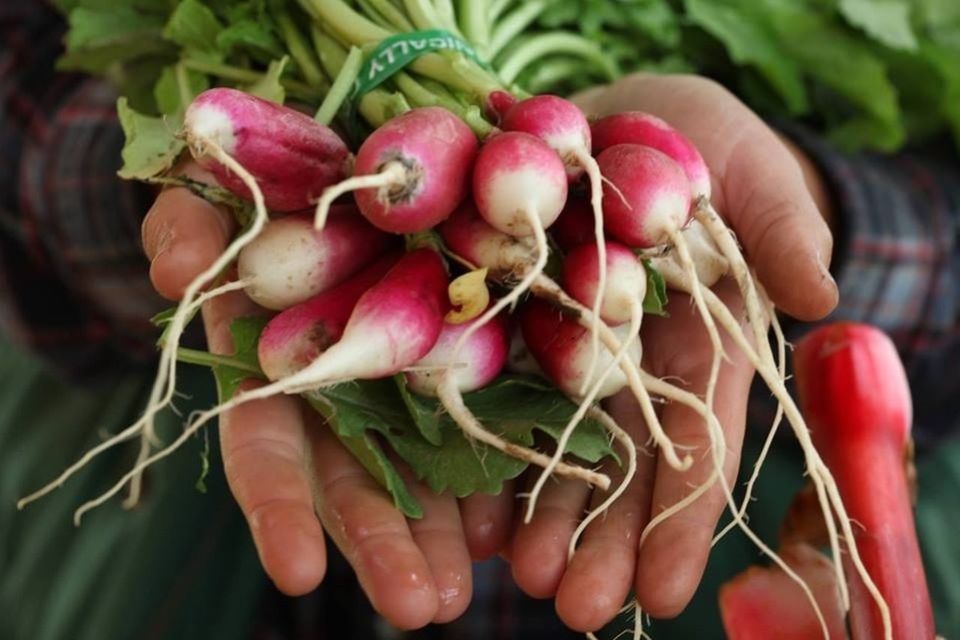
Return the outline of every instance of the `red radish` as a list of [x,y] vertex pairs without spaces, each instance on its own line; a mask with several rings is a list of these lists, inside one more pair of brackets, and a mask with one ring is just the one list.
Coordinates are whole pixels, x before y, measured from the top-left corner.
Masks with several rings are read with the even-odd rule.
[[546,229],[556,220],[563,208],[567,197],[567,179],[564,164],[554,150],[535,136],[519,132],[507,132],[496,135],[485,143],[479,152],[473,174],[473,188],[476,205],[482,217],[492,226],[502,232],[516,236],[534,235],[537,228]]
[[284,310],[340,283],[381,254],[391,241],[391,237],[371,226],[352,208],[346,208],[331,217],[324,229],[319,231],[314,228],[312,215],[308,213],[295,214],[273,220],[266,225],[261,234],[241,251],[238,258],[238,277],[246,283],[245,291],[250,298],[259,305],[272,310]]
[[504,131],[515,131],[528,133],[539,137],[558,153],[564,162],[569,180],[573,181],[582,176],[585,170],[585,159],[590,157],[591,143],[591,133],[590,126],[586,118],[577,106],[565,99],[551,95],[538,95],[515,103],[504,115],[501,126]]
[[475,268],[487,268],[494,279],[502,281],[522,278],[535,262],[533,252],[535,247],[529,238],[516,238],[496,230],[481,218],[472,202],[467,201],[463,203],[453,215],[439,226],[438,230],[448,249]]
[[[806,640],[823,637],[822,626],[812,607],[803,606],[804,595],[800,586],[779,567],[751,567],[722,586],[719,593],[719,603],[724,629],[729,640]],[[791,544],[780,551],[780,556],[787,564],[811,589],[826,624],[830,640],[843,640],[847,638],[845,618],[836,577],[829,559],[807,544]]]
[[437,342],[428,354],[417,362],[412,369],[405,374],[408,385],[412,391],[422,395],[435,396],[442,372],[452,365],[455,382],[460,392],[467,393],[484,387],[493,381],[502,370],[506,362],[509,346],[505,317],[499,315],[471,335],[461,351],[462,367],[452,361],[454,346],[469,325],[445,323]]
[[510,342],[507,362],[505,366],[507,370],[513,373],[539,376],[547,378],[542,369],[530,353],[523,339],[522,332],[518,324],[515,324],[510,333]]
[[427,354],[437,341],[443,324],[443,318],[448,309],[447,288],[449,281],[442,258],[432,249],[420,249],[404,255],[379,283],[363,294],[352,312],[341,339],[310,365],[287,380],[295,380],[298,386],[319,386],[335,381],[378,378],[395,374],[412,365]]
[[[262,191],[267,209],[284,212],[302,210],[312,206],[325,188],[343,179],[350,154],[344,142],[330,129],[304,114],[284,106],[230,88],[215,88],[201,93],[186,111],[184,124],[188,139],[193,139],[200,150],[211,140],[242,165],[256,180]],[[213,173],[219,183],[232,192],[247,199],[252,199],[251,189],[234,172],[220,161],[204,154],[195,154],[199,163]]]
[[258,357],[261,368],[269,380],[274,381],[287,377],[307,366],[341,338],[345,326],[360,296],[380,281],[401,256],[399,252],[392,253],[367,266],[344,282],[278,314],[266,325],[258,343]]
[[550,236],[561,250],[567,252],[581,245],[595,242],[595,226],[590,202],[572,195],[567,201],[565,208],[550,229]]
[[376,228],[395,233],[413,233],[430,229],[448,217],[466,196],[471,168],[477,153],[477,140],[470,128],[456,115],[440,107],[424,107],[409,111],[392,119],[373,132],[360,147],[354,167],[354,177],[330,188],[323,194],[317,207],[317,227],[323,228],[330,205],[341,195],[356,190],[355,198],[362,213]]
[[665,121],[653,115],[637,111],[632,111],[607,116],[593,123],[592,127],[593,143],[593,152],[597,154],[610,147],[624,143],[644,145],[656,149],[671,158],[681,166],[689,181],[693,198],[704,197],[709,198],[711,193],[710,173],[699,151],[691,141]]
[[[558,307],[538,299],[527,301],[521,311],[521,324],[524,341],[532,355],[551,381],[568,395],[579,396],[591,357],[589,335],[588,330]],[[627,386],[626,378],[619,370],[613,375],[609,376],[598,394],[600,398],[609,397]],[[639,340],[634,338],[627,358],[635,363],[639,362],[640,352]],[[613,356],[606,350],[600,363],[605,365]],[[622,342],[628,336],[620,335]],[[588,379],[588,383],[597,381]]]
[[[834,477],[850,517],[856,524],[853,530],[857,548],[867,570],[888,605],[894,638],[933,638],[935,634],[932,610],[915,528],[906,473],[912,415],[911,397],[906,375],[892,341],[877,328],[856,323],[836,323],[816,329],[802,339],[795,350],[795,371],[800,402],[812,431],[813,440]],[[851,627],[855,640],[884,637],[884,616],[858,575],[850,572]]]
[[[642,302],[646,292],[646,273],[636,256],[628,247],[616,242],[606,242],[606,266],[608,277],[602,295],[600,318],[611,326],[620,325],[629,322],[635,313],[642,308]],[[595,244],[585,244],[569,252],[564,263],[564,281],[565,287],[572,297],[585,305],[592,305],[597,295],[599,287],[598,253]]]
[[[472,337],[524,292],[542,275],[548,256],[545,228],[553,222],[562,210],[567,194],[567,181],[564,166],[558,155],[544,142],[529,134],[509,132],[499,134],[486,142],[479,153],[473,173],[474,196],[478,211],[488,224],[487,228],[476,219],[468,207],[458,216],[458,221],[444,226],[443,234],[464,249],[464,253],[477,260],[489,259],[496,264],[477,264],[494,272],[522,274],[521,282],[471,324],[454,345],[452,361],[458,361],[459,353]],[[465,405],[456,381],[454,368],[448,368],[437,387],[437,394],[446,409],[470,440],[478,440],[516,457],[545,467],[549,465],[559,473],[602,487],[609,487],[609,477],[581,467],[555,462],[542,454],[506,441],[485,429]],[[536,260],[531,264],[531,255],[517,255],[510,241],[501,234],[522,238],[532,236],[535,240]],[[507,261],[516,259],[512,266]]]
[[633,144],[619,144],[605,150],[596,158],[602,173],[607,180],[604,186],[603,208],[607,230],[617,239],[633,248],[649,248],[672,242],[671,233],[678,233],[688,223],[691,203],[689,182],[680,166],[664,154],[651,148]]

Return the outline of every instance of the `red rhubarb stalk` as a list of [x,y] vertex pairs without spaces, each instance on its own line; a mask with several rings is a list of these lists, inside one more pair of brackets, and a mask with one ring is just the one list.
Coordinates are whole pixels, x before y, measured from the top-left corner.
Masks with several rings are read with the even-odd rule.
[[[812,331],[797,345],[794,365],[800,401],[815,444],[835,478],[843,500],[854,523],[855,541],[865,566],[890,609],[894,640],[934,639],[935,635],[932,610],[916,535],[907,475],[912,409],[910,393],[904,369],[892,341],[878,329],[861,324],[837,323]],[[871,640],[884,637],[881,613],[854,569],[847,572],[851,601],[850,626],[854,640]]]

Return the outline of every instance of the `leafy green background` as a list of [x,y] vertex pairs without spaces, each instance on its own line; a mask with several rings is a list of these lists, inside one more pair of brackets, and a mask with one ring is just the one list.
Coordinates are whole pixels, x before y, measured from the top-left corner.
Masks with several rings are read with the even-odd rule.
[[[565,93],[634,70],[697,71],[721,80],[761,113],[804,120],[847,148],[897,149],[906,142],[949,131],[960,140],[960,3],[955,0],[514,0],[489,26],[492,34],[510,35],[509,22],[521,32],[490,53],[495,68],[516,64],[516,53],[549,32],[581,34],[588,45],[557,41],[518,71],[517,84],[531,91]],[[178,87],[173,70],[179,60],[189,60],[188,88],[195,93],[213,81],[208,69],[224,65],[235,71],[261,72],[288,52],[276,16],[286,14],[305,22],[296,2],[279,0],[59,0],[58,5],[69,14],[71,25],[63,67],[107,75],[117,82],[134,110],[148,115],[173,114],[183,105],[183,82]],[[302,72],[292,59],[281,74],[298,99],[316,103],[323,88],[305,86]],[[230,82],[244,84],[240,75]]]

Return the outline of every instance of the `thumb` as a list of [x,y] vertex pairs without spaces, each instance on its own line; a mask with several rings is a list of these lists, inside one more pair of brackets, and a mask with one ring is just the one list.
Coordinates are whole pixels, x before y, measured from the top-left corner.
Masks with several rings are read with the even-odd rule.
[[732,148],[719,181],[723,204],[722,211],[740,240],[749,263],[754,269],[776,306],[795,318],[808,321],[822,318],[836,307],[838,300],[838,288],[829,271],[833,242],[830,230],[813,198],[797,160],[772,131],[758,120],[755,125],[742,132],[743,138]]

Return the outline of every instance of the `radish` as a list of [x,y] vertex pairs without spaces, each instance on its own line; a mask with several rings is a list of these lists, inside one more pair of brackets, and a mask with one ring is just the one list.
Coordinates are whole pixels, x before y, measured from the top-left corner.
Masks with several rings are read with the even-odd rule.
[[851,518],[859,525],[854,530],[856,545],[884,605],[873,606],[871,587],[854,574],[850,576],[852,636],[856,640],[885,637],[934,639],[935,633],[932,609],[916,534],[906,470],[909,463],[912,405],[907,378],[893,343],[882,331],[863,324],[837,323],[819,328],[804,337],[796,347],[795,366],[798,393],[816,445],[834,476]]
[[701,197],[709,198],[711,194],[711,183],[710,174],[701,154],[693,143],[665,121],[653,115],[637,111],[630,111],[604,117],[592,124],[593,152],[597,154],[612,146],[626,143],[643,145],[658,150],[677,162],[686,174],[691,190],[691,194],[694,199]]
[[361,212],[376,228],[395,233],[413,233],[429,229],[447,218],[466,196],[470,171],[477,152],[477,140],[470,128],[454,114],[440,107],[424,107],[409,111],[392,119],[374,131],[362,144],[356,158],[353,177],[329,188],[323,193],[317,205],[316,226],[323,229],[331,204],[342,195],[353,190]]
[[[579,396],[587,375],[591,356],[588,331],[565,310],[542,300],[533,299],[525,303],[521,311],[521,325],[524,341],[531,354],[551,381],[568,395]],[[626,376],[621,372],[608,378],[597,395],[601,398],[609,397],[627,386]],[[639,363],[640,347],[638,338],[626,335],[626,331],[621,331],[617,337],[623,342],[628,342],[630,346],[627,356],[633,363]],[[587,385],[595,383],[598,375],[586,381]],[[608,360],[613,358],[609,352],[605,352]]]
[[463,262],[471,268],[487,268],[490,276],[499,281],[520,280],[535,264],[534,254],[535,246],[530,237],[518,238],[505,234],[493,228],[481,218],[474,204],[467,200],[443,223],[437,228],[447,247]]
[[644,269],[633,252],[626,246],[609,240],[605,245],[605,260],[608,277],[604,289],[600,292],[601,272],[598,268],[598,248],[592,244],[582,245],[568,253],[564,265],[564,286],[571,296],[583,304],[593,304],[599,292],[601,299],[600,318],[609,325],[615,326],[630,322],[635,315],[642,314],[642,302],[646,294],[647,277]]
[[[560,97],[549,95],[539,95],[518,102],[506,112],[501,126],[504,130],[525,132],[539,137],[558,153],[564,162],[568,179],[572,182],[577,180],[586,172],[590,179],[591,199],[594,221],[594,234],[597,250],[598,286],[595,300],[592,304],[594,316],[600,316],[601,296],[607,279],[604,237],[604,225],[602,204],[603,186],[601,174],[597,163],[591,155],[591,130],[587,119],[576,105]],[[592,331],[592,347],[593,359],[584,380],[590,380],[600,354],[596,327]],[[579,391],[581,395],[586,394],[586,386]]]
[[[230,88],[216,88],[200,93],[185,113],[185,131],[194,148],[200,149],[212,142],[243,165],[257,182],[263,194],[266,207],[271,210],[285,212],[302,210],[312,206],[325,188],[343,179],[351,156],[344,142],[330,129],[304,114],[284,106]],[[204,153],[194,154],[198,163],[213,173],[219,183],[232,192],[247,199],[252,199],[252,190],[233,170],[217,159]]]
[[238,275],[246,284],[245,292],[255,302],[266,309],[283,310],[293,306],[341,282],[378,256],[390,241],[390,236],[374,228],[349,207],[333,216],[322,232],[314,229],[312,216],[308,213],[296,214],[273,220],[267,224],[260,235],[240,252],[238,259]]
[[448,278],[442,259],[432,249],[420,249],[404,255],[380,281],[360,297],[344,328],[342,337],[308,365],[295,373],[265,386],[241,393],[211,409],[197,414],[171,444],[152,455],[141,460],[111,488],[98,498],[82,505],[74,515],[78,524],[84,513],[108,500],[148,467],[171,454],[208,422],[224,412],[248,402],[273,396],[281,393],[298,394],[355,379],[374,379],[393,375],[409,367],[428,353],[438,339],[448,305],[446,294]]
[[576,196],[571,196],[561,214],[550,229],[550,236],[561,250],[567,252],[581,245],[595,241],[595,229],[591,205],[588,201]]
[[[620,327],[618,338],[624,345],[615,352],[607,352],[602,372],[596,376],[597,357],[593,352],[592,340],[587,339],[587,332],[580,321],[565,317],[565,311],[541,300],[534,299],[526,304],[521,315],[521,327],[528,349],[547,377],[572,398],[580,398],[579,407],[565,427],[559,439],[551,464],[545,467],[530,492],[524,520],[528,524],[532,519],[538,499],[549,477],[559,463],[577,426],[590,411],[599,412],[594,406],[595,400],[615,394],[629,384],[623,365],[625,359],[639,367],[641,350],[639,337],[640,313],[632,313],[629,327]],[[588,516],[587,523],[601,513],[626,490],[636,470],[636,445],[612,420],[600,419],[611,435],[622,443],[627,453],[627,468],[623,480],[604,502]],[[576,531],[569,554],[572,555],[576,542],[586,525]],[[595,256],[587,256],[591,266],[596,267]],[[598,327],[598,320],[593,318],[590,327]],[[583,245],[592,250],[594,245]],[[588,390],[581,398],[582,389]]]
[[467,393],[485,387],[495,379],[503,369],[508,355],[509,341],[505,317],[501,314],[472,334],[462,350],[462,363],[453,362],[453,349],[462,334],[466,332],[470,325],[445,323],[437,342],[428,354],[422,358],[405,374],[408,386],[416,393],[435,398],[442,373],[448,366],[453,369],[455,382],[460,392]]
[[[258,343],[258,359],[262,370],[269,380],[275,381],[288,377],[307,366],[341,338],[345,326],[360,296],[380,281],[400,257],[400,252],[394,252],[375,261],[342,283],[278,314],[265,326]],[[309,229],[314,230],[308,219]]]
[[768,316],[772,319],[772,305],[761,300],[748,267],[729,232],[710,204],[711,186],[710,172],[701,154],[689,139],[660,118],[641,112],[628,112],[605,117],[593,124],[594,152],[604,152],[609,148],[626,143],[643,145],[661,152],[669,157],[681,167],[689,182],[692,197],[696,204],[694,214],[696,221],[701,224],[709,240],[697,229],[688,234],[694,238],[690,252],[702,284],[710,286],[728,272],[733,274],[746,304],[747,314],[762,356],[769,362],[774,362],[764,331]]

